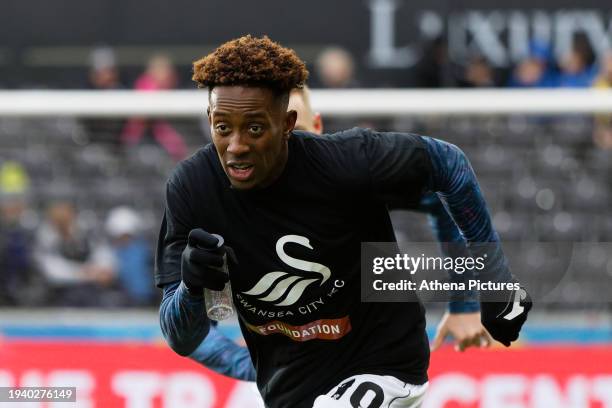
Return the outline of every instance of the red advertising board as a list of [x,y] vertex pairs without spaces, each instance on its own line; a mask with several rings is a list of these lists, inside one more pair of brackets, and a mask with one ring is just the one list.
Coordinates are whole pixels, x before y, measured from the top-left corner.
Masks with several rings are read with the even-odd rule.
[[[258,406],[252,384],[235,381],[215,374],[186,359],[175,354],[163,344],[133,343],[114,343],[7,341],[0,343],[0,386],[77,386],[77,403],[69,406],[88,407],[162,408],[245,408]],[[455,353],[450,347],[432,353],[430,373],[430,386],[424,408],[612,408],[612,347],[600,346],[543,346],[511,349],[471,350],[464,353]],[[29,403],[28,408],[62,407],[69,404]],[[11,403],[0,403],[0,407],[16,407]]]
[[427,399],[422,408],[606,408],[612,408],[612,346],[540,346],[538,347],[482,350],[468,350],[463,354],[455,352],[449,348],[432,353],[431,364],[429,372],[431,380]]

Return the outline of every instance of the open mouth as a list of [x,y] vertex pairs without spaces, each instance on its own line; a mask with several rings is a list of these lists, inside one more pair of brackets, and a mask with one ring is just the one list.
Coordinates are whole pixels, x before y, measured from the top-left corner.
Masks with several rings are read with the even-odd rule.
[[249,179],[253,173],[254,167],[252,164],[244,163],[228,163],[227,167],[229,175],[232,179],[239,181],[245,181]]

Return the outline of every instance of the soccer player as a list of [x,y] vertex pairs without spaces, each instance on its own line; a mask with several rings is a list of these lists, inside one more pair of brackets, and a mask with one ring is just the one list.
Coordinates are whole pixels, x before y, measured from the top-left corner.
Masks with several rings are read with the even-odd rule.
[[[451,335],[455,340],[455,350],[462,351],[471,346],[482,347],[487,347],[493,342],[488,333],[481,323],[480,308],[473,293],[469,293],[459,299],[454,299],[449,302],[449,309],[444,315],[437,329],[435,338],[432,343],[432,350],[439,348],[447,335]],[[243,381],[255,381],[255,372],[247,349],[238,345],[218,331],[213,323],[206,337],[189,358],[221,374]],[[454,242],[463,244],[463,237],[435,194],[431,193],[423,198],[416,209],[427,213],[433,230],[440,243]],[[307,86],[290,91],[288,110],[294,110],[298,114],[294,129],[321,135],[323,131],[323,123],[321,114],[313,110],[310,100],[310,92]]]
[[[497,282],[513,282],[475,177],[466,157],[457,147],[435,139],[402,133],[381,133],[357,128],[324,137],[294,130],[297,112],[287,109],[290,90],[303,86],[307,76],[304,64],[293,52],[265,38],[244,37],[227,43],[194,64],[194,81],[209,89],[209,119],[214,142],[179,164],[167,184],[166,208],[158,244],[156,282],[165,291],[160,310],[161,330],[172,349],[182,355],[190,355],[208,334],[211,325],[204,312],[203,287],[218,291],[230,279],[241,328],[256,370],[258,387],[268,407],[350,407],[369,402],[369,407],[418,407],[426,389],[429,348],[425,331],[424,310],[420,302],[394,303],[360,303],[360,242],[395,241],[385,203],[399,198],[413,208],[427,190],[439,193],[473,252],[482,241],[495,247],[486,260],[487,277]],[[525,291],[507,291],[508,302],[481,302],[482,323],[495,339],[508,346],[517,338],[531,305]],[[219,270],[227,250],[212,233],[220,234],[238,259],[230,265],[230,277]]]

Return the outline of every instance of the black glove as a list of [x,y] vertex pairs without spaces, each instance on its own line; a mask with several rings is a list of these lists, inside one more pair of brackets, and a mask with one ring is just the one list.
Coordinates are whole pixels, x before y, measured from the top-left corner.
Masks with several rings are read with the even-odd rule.
[[191,294],[197,294],[201,295],[203,288],[207,288],[218,291],[223,289],[225,284],[229,280],[229,276],[221,269],[224,262],[224,254],[226,254],[226,248],[223,244],[223,240],[201,229],[192,229],[189,234],[187,245],[182,253],[182,263],[181,268],[182,280]]
[[530,297],[526,290],[522,287],[515,291],[507,291],[508,302],[481,302],[481,322],[495,340],[499,341],[507,347],[518,338],[522,326],[526,320],[528,313],[532,307],[532,302]]

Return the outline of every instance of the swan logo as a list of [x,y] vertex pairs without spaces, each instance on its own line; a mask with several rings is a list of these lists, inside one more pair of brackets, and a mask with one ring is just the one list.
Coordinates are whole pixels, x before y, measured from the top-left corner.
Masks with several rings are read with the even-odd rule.
[[296,235],[287,235],[280,238],[276,244],[276,251],[280,259],[288,265],[296,269],[308,272],[315,272],[321,276],[315,278],[309,277],[305,277],[281,271],[276,271],[270,272],[265,275],[249,290],[243,294],[256,297],[260,301],[272,303],[277,306],[289,306],[294,304],[300,298],[307,287],[314,283],[320,282],[320,286],[330,278],[331,272],[327,266],[317,263],[302,260],[294,258],[286,254],[284,248],[285,244],[290,243],[295,243],[313,250],[307,237]]

